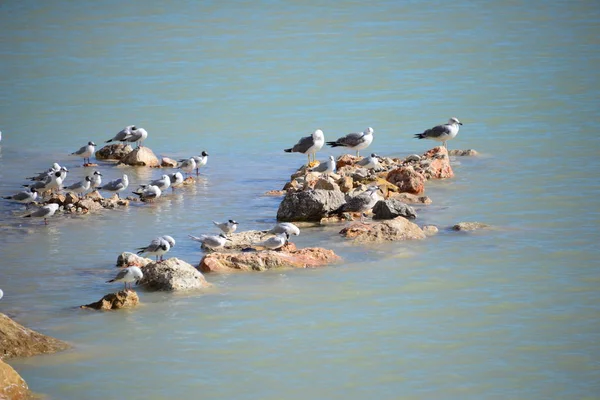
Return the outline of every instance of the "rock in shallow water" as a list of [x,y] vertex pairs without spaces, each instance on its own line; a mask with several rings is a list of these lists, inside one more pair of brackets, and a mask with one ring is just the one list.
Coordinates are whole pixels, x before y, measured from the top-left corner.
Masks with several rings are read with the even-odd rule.
[[204,277],[201,272],[186,262],[175,258],[171,258],[167,260],[159,262],[152,262],[141,268],[144,276],[138,284],[148,290],[165,291],[182,291],[206,288],[212,286]]
[[132,147],[128,144],[118,143],[107,145],[96,151],[95,155],[96,159],[101,160],[114,160],[119,161],[128,154],[133,151]]
[[318,221],[330,212],[335,210],[345,203],[345,196],[340,190],[324,190],[318,189],[292,193],[288,193],[280,204],[277,214],[278,221]]
[[486,224],[478,222],[462,222],[453,226],[452,229],[456,231],[472,231],[480,229],[488,228],[491,226]]
[[146,147],[139,147],[129,153],[121,159],[121,163],[132,166],[160,167],[160,162],[156,156],[150,148]]
[[2,354],[2,358],[21,357],[26,357],[41,354],[47,354],[68,349],[70,345],[57,339],[42,334],[29,329],[17,323],[5,315],[0,312],[0,354]]
[[381,200],[377,202],[373,208],[374,219],[393,219],[400,216],[406,218],[411,219],[415,219],[417,215],[414,209],[410,206],[404,203],[398,199],[393,198],[386,200]]
[[419,226],[402,217],[399,217],[392,220],[387,220],[383,222],[371,224],[358,223],[354,223],[340,231],[340,234],[348,238],[351,238],[359,242],[377,242],[422,239],[426,237],[424,233]]
[[125,290],[114,293],[110,293],[104,296],[103,298],[96,302],[85,305],[79,307],[85,309],[106,310],[113,310],[131,308],[136,307],[139,303],[139,297],[135,291],[123,291]]
[[19,400],[25,400],[33,398],[25,381],[12,367],[0,359],[0,399]]

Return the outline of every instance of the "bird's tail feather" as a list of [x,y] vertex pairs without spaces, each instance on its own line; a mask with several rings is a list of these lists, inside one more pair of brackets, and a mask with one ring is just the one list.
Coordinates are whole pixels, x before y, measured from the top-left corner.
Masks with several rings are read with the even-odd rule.
[[332,147],[337,147],[342,146],[336,142],[326,142],[327,144],[328,145]]
[[109,143],[113,141],[113,139],[112,139],[105,141],[105,143]]
[[106,283],[111,283],[115,281],[116,280],[113,279],[106,281]]
[[284,149],[284,152],[291,153],[292,152],[292,148],[288,148],[290,149]]

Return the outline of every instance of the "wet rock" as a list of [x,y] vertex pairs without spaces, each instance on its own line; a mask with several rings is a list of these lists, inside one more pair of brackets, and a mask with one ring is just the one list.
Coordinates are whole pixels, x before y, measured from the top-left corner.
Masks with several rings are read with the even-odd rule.
[[425,196],[419,196],[409,193],[393,193],[390,198],[398,199],[399,200],[405,203],[412,204],[423,204],[428,205],[432,203],[432,201],[429,197]]
[[339,184],[339,189],[344,193],[346,193],[353,189],[353,178],[352,178],[348,176],[342,176],[337,182],[338,186]]
[[271,190],[264,193],[266,194],[264,195],[269,196],[275,196],[275,197],[279,196],[283,196],[287,193],[286,192],[285,190]]
[[202,260],[198,268],[204,273],[213,272],[229,272],[233,270],[246,271],[264,271],[269,269],[286,268],[307,268],[323,266],[337,262],[342,259],[331,250],[316,248],[312,248],[296,249],[295,244],[288,244],[280,251],[263,251],[226,253],[220,252],[216,252],[206,255]]
[[158,159],[151,149],[147,147],[139,147],[130,152],[126,156],[121,159],[121,163],[132,166],[160,167],[160,163]]
[[99,210],[103,208],[101,204],[99,202],[95,201],[92,199],[82,199],[84,200],[80,200],[77,204],[77,207],[79,207],[88,211],[95,211]]
[[178,162],[177,161],[167,157],[163,157],[161,160],[161,167],[171,168],[175,168],[178,166]]
[[149,290],[166,291],[181,291],[206,288],[212,286],[207,282],[202,273],[191,265],[183,261],[176,258],[171,258],[165,261],[149,263],[142,269],[143,277],[138,284]]
[[70,192],[65,195],[65,199],[64,203],[65,207],[66,205],[75,204],[79,202],[79,197],[74,193]]
[[472,231],[487,228],[491,226],[486,224],[478,222],[460,222],[452,227],[452,230],[459,231]]
[[50,203],[59,204],[59,206],[65,206],[66,196],[62,194],[52,194],[50,198],[46,201],[46,204],[52,204]]
[[103,199],[103,197],[98,190],[94,190],[86,195],[85,197],[86,199],[99,200]]
[[340,231],[340,234],[348,238],[351,238],[359,242],[373,242],[396,241],[404,240],[423,239],[426,237],[422,230],[415,224],[402,217],[399,217],[392,220],[388,220],[378,223],[370,224],[366,224],[358,222],[354,223]]
[[330,212],[338,209],[341,205],[345,203],[345,196],[341,191],[333,190],[311,190],[302,192],[288,193],[280,204],[277,214],[278,221],[319,221]]
[[372,210],[374,215],[373,219],[393,219],[400,216],[406,218],[411,219],[415,219],[417,215],[414,209],[410,206],[404,203],[398,199],[392,198],[393,199],[381,200],[376,203]]
[[0,354],[4,359],[15,357],[27,357],[35,355],[53,353],[67,349],[70,345],[60,340],[39,333],[20,325],[4,314],[0,313]]
[[83,309],[106,310],[112,310],[132,308],[139,304],[139,297],[135,291],[127,291],[123,290],[116,293],[110,293],[104,296],[103,298],[96,302],[85,305],[79,307]]
[[332,190],[340,191],[340,187],[336,184],[338,183],[333,182],[331,178],[329,179],[323,178],[319,178],[315,184],[313,189]]
[[406,192],[418,195],[424,193],[424,184],[426,180],[425,176],[415,171],[415,169],[411,167],[400,167],[389,172],[387,176],[387,181],[397,186],[400,192]]
[[83,167],[98,167],[98,164],[94,163],[85,163],[84,162]]
[[15,400],[24,400],[31,399],[32,395],[25,381],[11,366],[0,359],[0,399]]
[[142,257],[130,252],[123,252],[117,257],[116,267],[123,267],[134,266],[143,267],[153,262],[153,260],[149,258]]
[[[451,167],[447,149],[441,146],[438,146],[428,151],[424,154],[421,162],[423,167],[423,173],[427,179],[439,179],[450,178],[455,176]],[[427,162],[424,166],[423,162],[423,157]]]
[[407,156],[404,161],[408,163],[413,163],[418,162],[421,160],[421,156],[416,154],[412,154],[412,155]]
[[95,155],[96,159],[101,160],[114,160],[119,161],[128,154],[133,151],[132,147],[128,144],[118,143],[107,145],[96,151]]
[[449,150],[448,153],[451,156],[476,156],[480,154],[475,150],[473,149],[460,150],[458,149],[452,149],[454,150]]
[[337,159],[336,164],[336,169],[340,169],[345,166],[349,165],[353,165],[357,162],[361,160],[363,157],[357,157],[353,155],[347,154],[343,155]]
[[426,226],[422,226],[421,228],[426,236],[432,236],[438,233],[439,229],[436,226],[432,225],[424,225]]

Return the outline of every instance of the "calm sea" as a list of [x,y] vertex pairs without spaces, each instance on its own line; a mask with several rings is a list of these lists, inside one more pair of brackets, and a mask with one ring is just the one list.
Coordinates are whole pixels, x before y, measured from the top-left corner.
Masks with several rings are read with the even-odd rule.
[[[73,343],[73,350],[49,356],[10,360],[34,391],[53,399],[513,399],[597,399],[600,392],[600,240],[599,127],[600,4],[596,1],[285,1],[57,2],[5,1],[0,6],[0,195],[15,194],[27,177],[58,162],[69,167],[68,184],[84,177],[81,161],[67,155],[92,140],[100,145],[129,123],[144,127],[150,133],[146,143],[157,155],[178,158],[209,151],[210,159],[201,180],[194,186],[156,202],[89,216],[52,218],[49,226],[19,218],[24,207],[3,200],[0,206],[0,287],[5,291],[0,310],[29,327]],[[355,247],[338,236],[339,226],[304,229],[296,244],[333,248],[345,261],[330,268],[206,276],[215,289],[193,294],[140,293],[144,305],[130,312],[94,313],[76,309],[117,288],[103,283],[115,274],[116,257],[167,233],[178,241],[171,254],[195,265],[203,253],[186,235],[215,232],[211,220],[237,219],[241,229],[264,229],[273,224],[280,198],[262,196],[265,191],[280,188],[306,157],[281,151],[315,129],[322,128],[328,140],[372,126],[376,135],[370,150],[389,157],[425,152],[434,143],[412,139],[414,135],[453,116],[465,123],[450,148],[475,148],[481,156],[452,160],[456,178],[427,184],[426,192],[434,204],[418,208],[418,224],[437,224],[441,233],[424,241]],[[122,168],[100,163],[106,181],[129,173],[132,189],[164,171]],[[495,228],[470,234],[452,233],[446,228],[460,221],[481,221]],[[343,154],[341,150],[325,149],[317,158]]]

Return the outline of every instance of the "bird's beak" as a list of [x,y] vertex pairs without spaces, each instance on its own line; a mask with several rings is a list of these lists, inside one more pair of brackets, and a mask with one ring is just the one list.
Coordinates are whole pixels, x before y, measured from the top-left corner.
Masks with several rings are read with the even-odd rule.
[[463,123],[459,122],[459,125],[463,125]]

